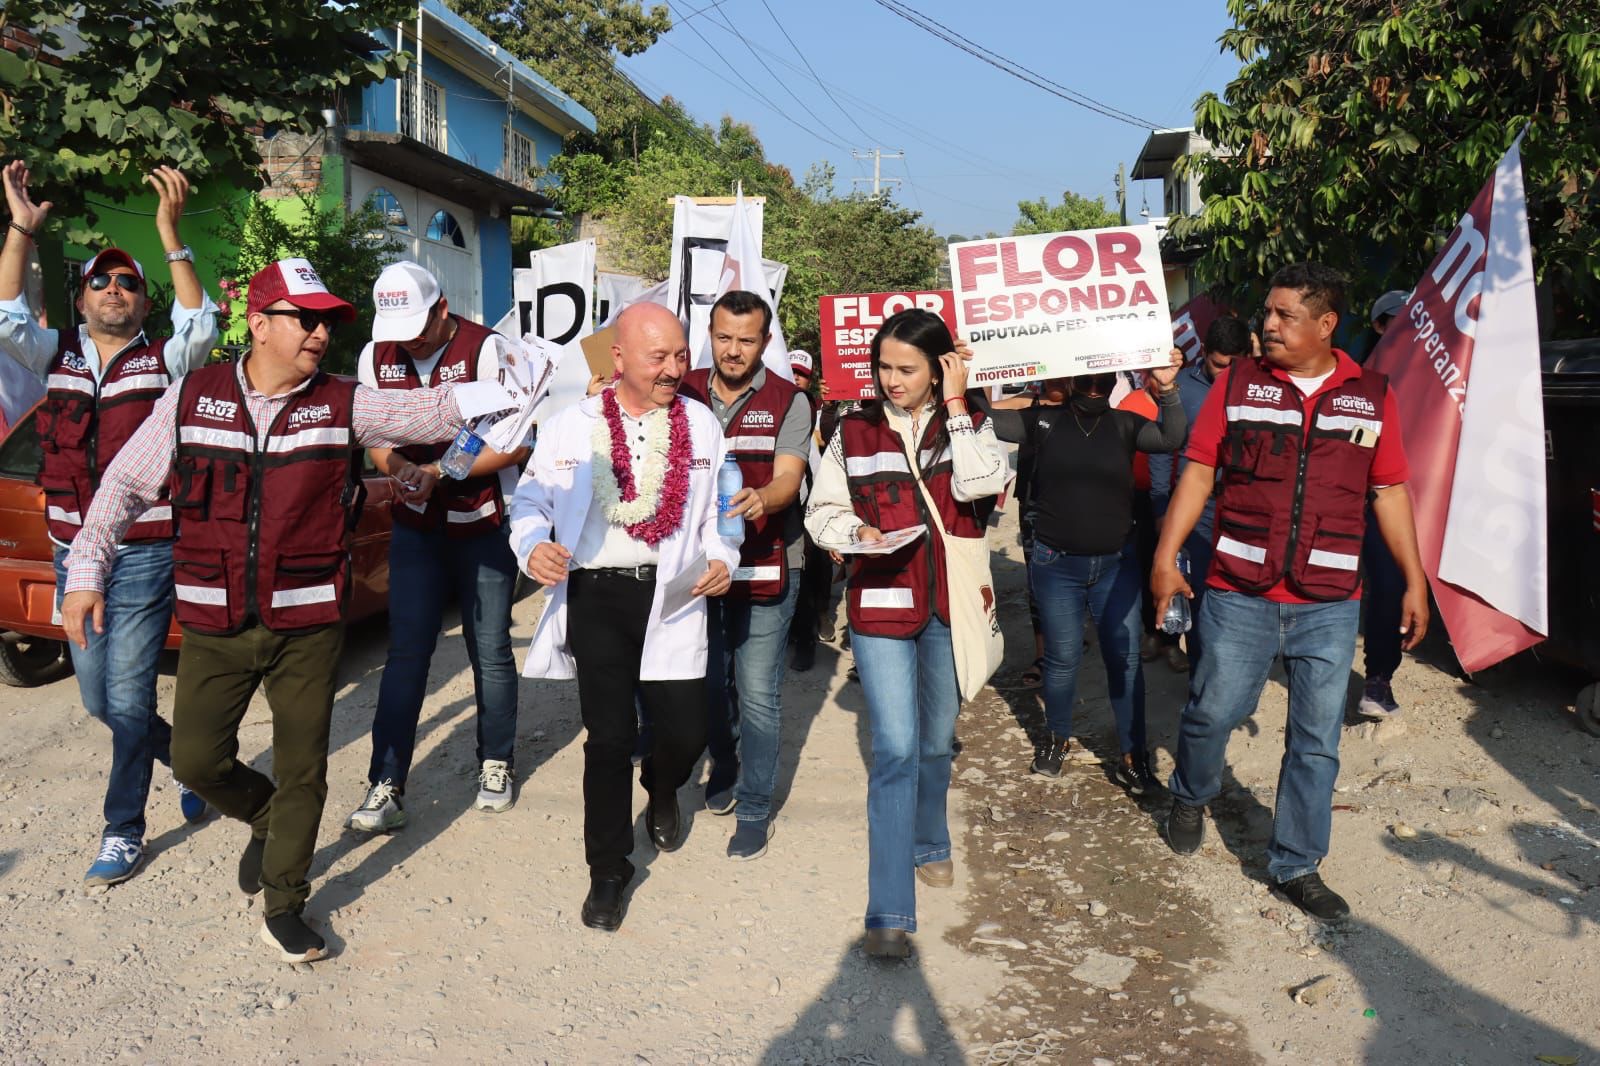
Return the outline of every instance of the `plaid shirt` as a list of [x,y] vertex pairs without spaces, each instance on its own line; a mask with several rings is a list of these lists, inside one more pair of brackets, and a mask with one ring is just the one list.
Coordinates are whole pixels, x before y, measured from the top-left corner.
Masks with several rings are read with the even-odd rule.
[[[176,410],[183,381],[179,380],[157,401],[151,413],[108,468],[69,552],[65,593],[105,590],[118,542],[129,525],[154,502],[169,479],[177,447]],[[357,443],[369,447],[391,447],[448,440],[456,433],[462,421],[450,387],[408,390],[378,390],[358,385],[354,396],[353,427]],[[274,419],[295,396],[309,386],[311,378],[285,393],[269,397],[251,387],[241,360],[235,372],[260,444],[264,442]]]

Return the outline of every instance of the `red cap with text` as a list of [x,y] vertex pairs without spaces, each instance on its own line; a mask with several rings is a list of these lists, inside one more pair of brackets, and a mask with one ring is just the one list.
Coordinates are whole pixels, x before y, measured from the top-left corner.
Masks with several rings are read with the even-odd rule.
[[249,281],[247,313],[254,314],[281,300],[300,308],[336,313],[341,321],[350,322],[357,316],[353,305],[329,292],[312,265],[303,258],[287,258],[268,265],[256,273]]

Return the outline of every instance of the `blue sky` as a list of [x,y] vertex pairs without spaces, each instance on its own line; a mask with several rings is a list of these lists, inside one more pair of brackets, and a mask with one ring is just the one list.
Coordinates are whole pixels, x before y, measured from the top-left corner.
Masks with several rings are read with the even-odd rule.
[[[1010,232],[1019,199],[1058,198],[1064,188],[1114,204],[1117,163],[1133,166],[1147,129],[1102,116],[1003,73],[912,25],[872,0],[669,0],[676,27],[643,55],[621,60],[621,67],[651,95],[671,94],[702,121],[715,124],[724,112],[753,126],[771,160],[790,166],[798,180],[812,163],[827,160],[837,168],[841,193],[854,177],[870,176],[872,163],[853,160],[850,150],[903,149],[905,160],[884,159],[882,173],[906,181],[895,195],[941,233]],[[1192,125],[1192,101],[1205,89],[1220,91],[1237,70],[1236,61],[1219,53],[1215,40],[1230,23],[1222,0],[1168,0],[1102,4],[1039,0],[901,0],[907,6],[1064,87],[1163,128]],[[1135,220],[1144,195],[1159,211],[1158,183],[1130,183],[1129,217]],[[811,77],[806,61],[834,99]],[[728,30],[731,24],[751,47]]]

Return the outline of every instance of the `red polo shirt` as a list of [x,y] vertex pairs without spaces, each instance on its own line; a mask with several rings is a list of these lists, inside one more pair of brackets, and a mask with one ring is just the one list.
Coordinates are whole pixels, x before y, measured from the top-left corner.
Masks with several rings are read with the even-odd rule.
[[[1185,454],[1190,462],[1215,468],[1226,430],[1225,401],[1227,391],[1225,370],[1207,396],[1190,430]],[[1377,487],[1401,484],[1409,480],[1409,470],[1402,441],[1398,405],[1392,388],[1386,388],[1382,431],[1375,449],[1368,486]],[[1262,364],[1275,377],[1289,384],[1301,401],[1305,413],[1304,430],[1308,441],[1313,419],[1309,413],[1320,396],[1346,381],[1359,377],[1362,368],[1340,350],[1333,349],[1337,362],[1334,370],[1310,397],[1301,393],[1288,372],[1268,362]],[[1279,603],[1304,603],[1315,602],[1297,596],[1288,590],[1286,581],[1281,581],[1260,597]],[[1213,572],[1207,579],[1208,587],[1237,591]]]

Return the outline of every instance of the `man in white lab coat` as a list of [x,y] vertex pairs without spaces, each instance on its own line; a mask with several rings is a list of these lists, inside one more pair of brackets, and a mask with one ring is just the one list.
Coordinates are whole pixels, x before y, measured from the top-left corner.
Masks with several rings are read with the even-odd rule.
[[617,322],[614,383],[550,419],[540,430],[534,454],[512,500],[512,544],[521,567],[549,589],[523,673],[529,677],[577,678],[586,739],[584,747],[585,850],[592,881],[581,916],[589,927],[612,931],[622,923],[624,891],[632,876],[631,758],[637,735],[634,695],[637,687],[652,725],[653,747],[642,763],[641,781],[648,794],[646,827],[660,852],[674,851],[684,840],[676,789],[686,783],[705,744],[703,690],[707,659],[706,596],[720,596],[729,589],[741,538],[722,538],[717,532],[715,476],[724,459],[723,431],[708,408],[677,393],[689,363],[685,335],[675,315],[658,305],[638,304],[624,311]]

